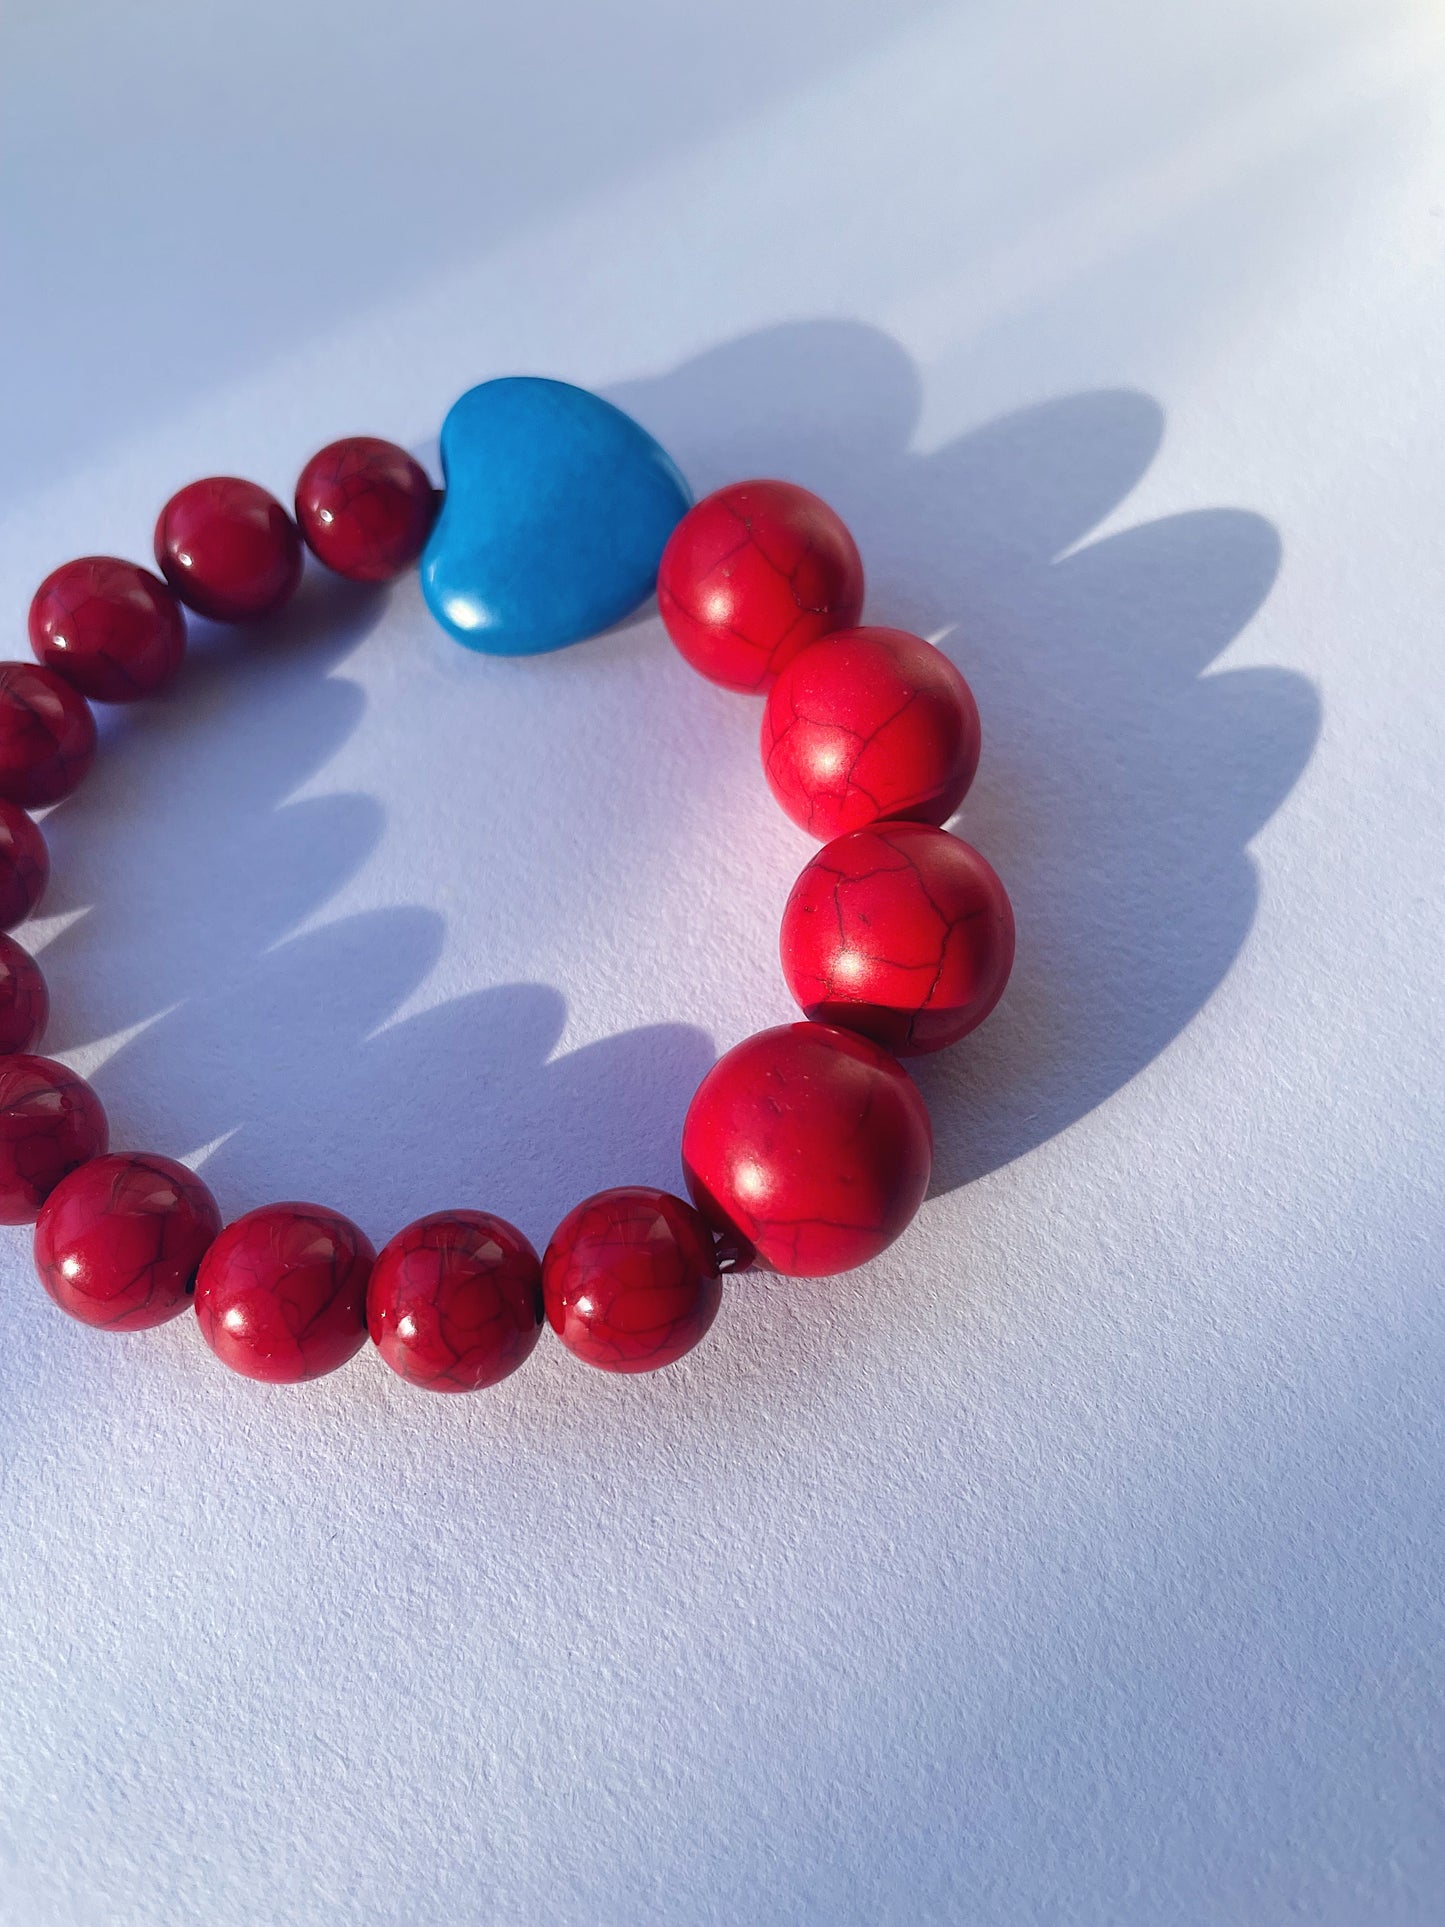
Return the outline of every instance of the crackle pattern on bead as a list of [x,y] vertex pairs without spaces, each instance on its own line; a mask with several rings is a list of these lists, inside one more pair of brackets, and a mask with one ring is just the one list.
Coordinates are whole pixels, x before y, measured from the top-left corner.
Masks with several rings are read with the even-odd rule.
[[658,575],[658,608],[671,639],[691,665],[714,682],[744,693],[766,689],[787,660],[824,634],[855,625],[863,607],[863,564],[849,531],[832,509],[812,492],[785,481],[755,480],[728,485],[696,503],[675,529],[664,552]]
[[908,1226],[924,1196],[931,1168],[932,1136],[924,1100],[902,1067],[871,1040],[833,1027],[802,1022],[757,1033],[724,1055],[702,1081],[685,1118],[682,1152],[690,1193],[707,1223],[738,1238],[760,1265],[786,1275],[817,1276],[848,1270],[877,1256]]
[[215,621],[248,621],[277,611],[299,586],[305,541],[324,565],[358,582],[384,582],[421,556],[424,595],[441,624],[472,648],[529,654],[589,635],[635,606],[653,584],[672,641],[698,670],[728,688],[767,692],[761,737],[767,781],[787,813],[826,842],[791,893],[780,933],[785,977],[811,1021],[762,1032],[730,1051],[702,1080],[685,1117],[682,1162],[695,1205],[651,1187],[618,1187],[585,1200],[559,1224],[543,1259],[507,1221],[470,1209],[433,1213],[400,1231],[381,1253],[341,1214],[307,1203],[267,1205],[223,1228],[208,1190],[186,1167],[150,1154],[106,1154],[107,1120],[93,1090],[64,1066],[33,1054],[49,1012],[44,975],[23,948],[0,935],[0,1222],[36,1220],[36,1267],[55,1302],[91,1325],[134,1330],[174,1317],[192,1295],[202,1336],[228,1368],[264,1382],[298,1382],[337,1369],[372,1335],[386,1364],[414,1385],[454,1393],[497,1383],[531,1354],[544,1317],[575,1355],[610,1372],[644,1372],[677,1360],[707,1332],[721,1303],[721,1274],[753,1264],[798,1277],[848,1270],[880,1253],[909,1222],[927,1189],[933,1141],[923,1098],[893,1056],[935,1049],[969,1032],[997,1002],[1013,961],[1013,915],[1001,883],[979,853],[937,828],[967,792],[979,758],[979,715],[965,679],[932,644],[900,630],[858,627],[865,584],[858,549],[835,511],[805,488],[772,479],[729,484],[690,510],[681,473],[648,434],[607,402],[565,383],[516,378],[481,384],[452,407],[443,429],[444,497],[405,449],[370,436],[348,436],[317,452],[297,479],[296,520],[261,486],[212,475],[176,491],[155,523],[155,556],[166,582],[120,558],[86,555],[51,571],[32,599],[29,628],[37,663],[0,663],[0,930],[35,908],[49,875],[45,840],[27,814],[71,792],[96,753],[92,700],[124,703],[162,687],[182,663],[188,606]]
[[404,448],[375,437],[354,436],[331,443],[309,459],[298,480],[295,499],[296,519],[305,541],[326,567],[348,579],[368,583],[387,582],[419,558],[434,519],[434,493],[428,475]]
[[432,1214],[404,1228],[380,1251],[366,1295],[370,1335],[385,1363],[410,1383],[432,1391],[462,1393],[489,1387],[516,1370],[532,1352],[540,1333],[543,1311],[540,1259],[527,1239],[509,1222],[479,1211],[457,1210]]
[[106,1150],[108,1128],[104,1110],[90,1086],[64,1064],[39,1056],[23,1054],[0,1058],[0,1223],[12,1225],[33,1222],[46,1198],[70,1171]]
[[171,1159],[151,1154],[129,1153],[96,1156],[63,1179],[46,1200],[36,1225],[34,1251],[36,1270],[49,1296],[69,1315],[90,1326],[127,1331],[154,1328],[185,1310],[201,1258],[221,1229],[220,1213],[207,1187],[194,1173]]
[[65,680],[40,664],[20,662],[0,662],[0,797],[26,809],[44,807],[71,793],[84,778],[94,758],[97,739],[95,720],[84,698]]
[[898,629],[864,628],[838,632],[802,651],[783,668],[769,695],[762,724],[761,743],[766,779],[779,804],[795,822],[823,841],[878,820],[901,818],[940,824],[958,807],[974,778],[981,747],[977,707],[966,681],[946,656],[923,639]]
[[226,1227],[207,1252],[196,1279],[195,1304],[201,1333],[223,1364],[243,1375],[272,1384],[310,1380],[340,1367],[366,1340],[366,1289],[375,1254],[364,1234],[344,1216],[317,1205],[284,1203],[257,1208]]
[[822,849],[803,870],[787,902],[781,929],[782,962],[789,989],[809,1018],[859,1031],[903,1056],[931,1052],[960,1040],[987,1017],[1002,994],[1012,965],[1015,931],[1011,907],[999,877],[975,849],[941,829],[915,823],[884,823],[837,838]]
[[157,564],[175,596],[204,617],[223,622],[254,621],[277,612],[289,599],[300,582],[303,564],[301,541],[294,523],[280,503],[261,486],[238,477],[208,477],[183,487],[164,505],[155,527],[154,548]]
[[183,613],[164,582],[139,566],[114,557],[89,556],[63,564],[43,580],[32,601],[27,625],[36,660],[63,677],[90,700],[124,704],[153,693],[172,680],[182,663],[186,640]]
[[32,1052],[44,1033],[49,1013],[48,990],[39,965],[20,945],[7,935],[0,935],[0,1054]]
[[685,1201],[651,1187],[617,1187],[584,1200],[558,1225],[542,1263],[547,1320],[566,1347],[587,1363],[617,1373],[637,1373],[666,1366],[690,1351],[709,1330],[722,1298],[713,1242],[702,1219]]
[[43,896],[49,877],[49,855],[43,833],[27,812],[14,803],[0,798],[0,930],[10,930],[32,913]]

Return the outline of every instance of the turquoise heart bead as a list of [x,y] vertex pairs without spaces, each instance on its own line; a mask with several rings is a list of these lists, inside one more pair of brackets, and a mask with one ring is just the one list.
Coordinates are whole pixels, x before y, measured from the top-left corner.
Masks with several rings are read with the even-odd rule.
[[652,594],[663,547],[692,498],[672,459],[635,421],[601,397],[567,383],[530,376],[487,381],[464,394],[447,413],[440,437],[446,494],[421,560],[421,584],[428,606],[444,628],[467,647],[496,654],[527,654],[554,649],[597,633],[623,618]]

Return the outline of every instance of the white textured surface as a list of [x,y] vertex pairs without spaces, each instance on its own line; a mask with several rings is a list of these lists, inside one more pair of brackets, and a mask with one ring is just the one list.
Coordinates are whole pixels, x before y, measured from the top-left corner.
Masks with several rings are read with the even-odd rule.
[[[222,1373],[187,1322],[126,1341],[69,1326],[34,1286],[21,1232],[0,1248],[0,1919],[9,1927],[816,1923],[1424,1924],[1441,1919],[1442,969],[1445,58],[1438,8],[1378,0],[850,5],[596,5],[66,5],[5,24],[0,599],[15,654],[32,583],[70,552],[145,552],[155,505],[195,472],[249,472],[280,491],[323,438],[364,429],[427,447],[453,394],[488,374],[530,368],[605,387],[669,442],[696,484],[771,469],[819,486],[851,519],[870,566],[871,614],[939,635],[976,685],[986,764],[959,822],[1002,869],[1019,911],[1016,984],[988,1030],[923,1073],[940,1139],[936,1192],[908,1237],[871,1270],[827,1284],[739,1283],[705,1349],[652,1382],[585,1373],[548,1340],[520,1376],[473,1402],[413,1395],[367,1355],[317,1387],[267,1391]],[[767,801],[754,756],[755,707],[691,679],[653,621],[533,663],[472,659],[428,626],[412,585],[377,603],[312,586],[306,609],[270,643],[205,641],[175,699],[111,721],[96,777],[48,822],[58,874],[40,942],[57,1009],[50,1045],[96,1076],[118,1138],[201,1161],[227,1212],[298,1193],[353,1211],[378,1238],[424,1208],[484,1201],[542,1239],[564,1207],[603,1182],[673,1182],[684,1100],[714,1051],[790,1012],[772,955],[781,900],[808,847]]]

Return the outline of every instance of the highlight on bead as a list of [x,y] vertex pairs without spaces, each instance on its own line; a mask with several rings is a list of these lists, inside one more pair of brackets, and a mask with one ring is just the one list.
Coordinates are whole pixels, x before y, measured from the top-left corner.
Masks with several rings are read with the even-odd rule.
[[707,1073],[692,1100],[683,1126],[682,1155],[688,1186],[698,1210],[715,1230],[738,1239],[766,1269],[792,1276],[819,1276],[852,1269],[879,1255],[903,1232],[922,1202],[931,1169],[932,1135],[925,1103],[915,1084],[891,1055],[864,1037],[828,1025],[801,1023],[764,1030],[734,1047]]
[[618,1187],[595,1195],[576,1207],[559,1225],[544,1256],[543,1285],[547,1319],[566,1348],[587,1363],[617,1373],[644,1373],[671,1364],[695,1347],[710,1328],[722,1298],[714,1241],[699,1214],[682,1199],[649,1187]]
[[372,1270],[367,1295],[369,1333],[384,1362],[409,1383],[442,1394],[475,1391],[497,1383],[524,1363],[536,1344],[543,1323],[542,1268],[533,1246],[515,1226],[490,1214],[471,1210],[435,1212],[402,1229],[382,1250]]
[[659,612],[674,644],[697,671],[725,687],[746,692],[765,690],[790,658],[820,637],[858,623],[864,598],[864,567],[850,532],[825,501],[791,482],[757,480],[731,484],[710,494],[688,511],[670,537],[657,575]]
[[121,703],[134,702],[165,687],[180,669],[186,646],[185,623],[179,604],[165,583],[140,566],[111,556],[86,556],[59,566],[40,586],[32,600],[27,623],[35,659],[68,681],[88,700]]
[[192,482],[172,496],[161,511],[155,528],[154,549],[157,564],[174,594],[198,614],[221,622],[249,622],[273,615],[292,597],[302,577],[302,547],[296,526],[281,504],[257,483],[235,477],[215,476]]
[[766,777],[775,799],[794,821],[822,841],[874,822],[898,818],[940,825],[961,805],[976,772],[982,744],[978,711],[967,681],[942,652],[922,638],[894,628],[858,628],[833,634],[798,654],[782,669],[769,694],[762,723],[761,744]]
[[34,1236],[35,1269],[48,1293],[61,1308],[82,1323],[117,1331],[150,1329],[187,1310],[199,1263],[222,1229],[216,1202],[202,1180],[180,1163],[153,1154],[115,1153],[91,1158],[60,1181],[41,1207]]
[[[529,379],[481,384],[447,417],[459,499],[438,530],[436,489],[407,450],[369,435],[334,440],[307,461],[294,489],[295,518],[260,484],[225,475],[186,484],[160,510],[153,549],[163,579],[121,557],[83,556],[54,568],[33,595],[28,628],[35,661],[0,663],[0,933],[35,913],[50,876],[46,838],[28,812],[63,800],[83,780],[98,749],[91,702],[130,703],[160,693],[184,668],[187,607],[214,622],[251,623],[283,608],[301,580],[304,544],[328,570],[358,582],[383,583],[419,560],[433,607],[440,578],[508,582],[509,605],[482,647],[521,654],[575,640],[655,587],[666,633],[692,667],[723,688],[764,696],[760,743],[765,781],[790,818],[823,842],[792,886],[779,931],[783,974],[806,1020],[761,1031],[728,1049],[702,1080],[681,1121],[681,1164],[691,1201],[648,1185],[620,1185],[585,1198],[558,1223],[542,1257],[515,1224],[469,1204],[432,1212],[397,1231],[378,1255],[364,1230],[336,1210],[310,1203],[262,1204],[226,1224],[202,1177],[160,1153],[109,1150],[106,1113],[86,1080],[38,1050],[50,996],[38,961],[9,934],[0,934],[0,1224],[32,1224],[37,1277],[55,1304],[85,1326],[139,1332],[193,1309],[204,1342],[232,1372],[273,1385],[335,1372],[367,1344],[407,1386],[454,1395],[497,1386],[531,1357],[545,1323],[572,1357],[608,1373],[639,1374],[676,1364],[711,1331],[729,1275],[751,1267],[806,1279],[865,1265],[890,1246],[919,1210],[930,1176],[933,1137],[924,1098],[898,1059],[958,1044],[988,1016],[1005,990],[1014,954],[1014,916],[1004,884],[979,850],[940,827],[965,798],[980,758],[980,718],[964,675],[927,640],[899,629],[861,626],[864,566],[849,530],[826,501],[790,480],[729,483],[689,508],[686,482],[663,449],[612,405],[567,384]],[[574,499],[596,511],[570,573],[530,600],[525,579],[568,538],[557,504]],[[511,424],[504,472],[489,473],[486,425]],[[524,499],[537,433],[546,441],[533,502]],[[527,537],[521,556],[492,539],[514,525]],[[608,451],[624,464],[626,485],[609,490]]]
[[328,444],[305,464],[295,490],[296,522],[307,545],[324,565],[346,578],[365,583],[389,581],[416,561],[422,552],[434,518],[436,497],[426,472],[405,449],[374,437],[353,436]]
[[846,833],[826,845],[805,867],[787,901],[780,936],[782,963],[790,991],[808,1018],[856,1030],[900,1055],[920,1055],[957,1043],[986,1019],[1002,995],[1012,965],[1015,939],[1011,905],[996,872],[972,846],[936,827],[910,822],[889,822]]

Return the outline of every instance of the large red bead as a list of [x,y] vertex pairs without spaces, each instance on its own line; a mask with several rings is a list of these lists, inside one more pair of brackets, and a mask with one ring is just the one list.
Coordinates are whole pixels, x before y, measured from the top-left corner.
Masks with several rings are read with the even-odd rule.
[[504,1220],[478,1211],[458,1210],[430,1214],[403,1229],[382,1250],[372,1271],[366,1302],[370,1334],[386,1364],[411,1383],[438,1392],[467,1392],[490,1386],[514,1371],[531,1354],[540,1332],[543,1313],[540,1260],[525,1235]]
[[773,479],[732,483],[701,500],[682,518],[666,545],[658,575],[658,607],[673,642],[693,667],[715,682],[742,692],[764,690],[789,658],[822,635],[857,624],[863,605],[864,573],[857,547],[843,522],[822,499],[797,485]]
[[543,1260],[544,1297],[549,1323],[567,1348],[589,1364],[618,1373],[644,1372],[670,1364],[694,1347],[710,1328],[721,1301],[721,1286],[712,1238],[699,1215],[683,1200],[649,1187],[620,1187],[598,1193],[575,1208],[556,1229]]
[[863,627],[834,634],[791,659],[768,694],[761,741],[766,777],[776,799],[795,822],[824,841],[875,821],[897,818],[940,824],[958,807],[973,780],[980,753],[980,720],[970,688],[953,664],[926,640],[900,630]]
[[157,563],[175,595],[200,614],[217,621],[242,622],[269,616],[286,604],[298,585],[302,574],[302,547],[296,527],[280,503],[266,490],[247,480],[225,476],[200,479],[176,492],[161,511],[153,539]]
[[186,1307],[200,1261],[222,1227],[219,1209],[205,1184],[184,1166],[159,1155],[130,1153],[95,1157],[58,1183],[41,1209],[33,1244],[37,1272],[49,1296],[67,1313],[86,1324],[116,1330],[141,1330],[167,1322]]
[[376,1253],[364,1234],[346,1218],[323,1207],[305,1203],[281,1203],[255,1209],[228,1225],[206,1252],[196,1279],[195,1306],[202,1335],[221,1361],[239,1374],[268,1383],[292,1383],[316,1378],[340,1367],[359,1350],[366,1340],[366,1290]]
[[847,833],[826,845],[803,870],[788,900],[781,927],[781,958],[789,988],[808,1018],[858,1031],[902,1055],[921,1054],[947,1046],[969,1033],[990,1013],[1004,990],[1014,956],[1014,922],[1009,899],[997,874],[974,848],[939,828],[910,822],[890,822]]
[[27,812],[14,803],[0,799],[0,930],[9,930],[22,921],[34,910],[43,895],[49,876],[48,849],[41,830]]
[[0,663],[0,797],[30,810],[61,800],[78,786],[94,760],[97,738],[95,720],[84,698],[65,679],[39,664],[17,661]]
[[104,1110],[90,1086],[67,1066],[40,1056],[18,1055],[0,1058],[0,1224],[32,1223],[45,1200],[66,1175],[107,1148],[108,1128]]
[[31,602],[28,633],[35,656],[92,701],[129,702],[157,691],[172,679],[181,665],[185,648],[184,618],[178,603],[164,583],[139,565],[113,557],[89,556],[65,563],[44,579]]
[[923,1098],[897,1061],[865,1037],[828,1026],[801,1023],[759,1032],[725,1054],[703,1079],[685,1117],[682,1150],[689,1188],[702,1215],[771,1270],[791,1276],[822,1276],[861,1265],[885,1249],[912,1220],[925,1194],[931,1167],[932,1134]]
[[305,542],[327,567],[346,578],[367,583],[387,582],[416,560],[424,546],[435,514],[435,495],[427,473],[403,447],[372,437],[356,436],[330,443],[309,460],[298,479],[295,498],[296,518]]
[[32,1052],[43,1034],[49,1015],[48,991],[39,964],[10,936],[0,935],[0,1054]]

